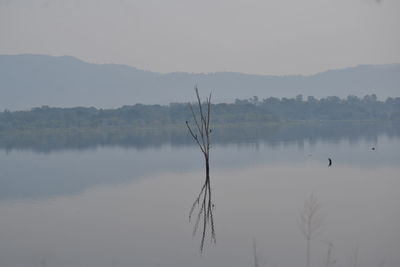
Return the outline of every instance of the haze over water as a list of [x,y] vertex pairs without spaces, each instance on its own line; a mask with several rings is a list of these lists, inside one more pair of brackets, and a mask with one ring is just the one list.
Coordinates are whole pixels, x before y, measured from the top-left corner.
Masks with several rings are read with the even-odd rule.
[[[217,246],[207,243],[204,255],[199,254],[200,236],[192,237],[192,225],[188,221],[189,209],[205,176],[201,156],[196,146],[168,143],[155,147],[146,146],[142,148],[115,146],[106,146],[82,150],[70,149],[44,153],[25,150],[0,150],[0,266],[100,266],[253,266],[252,239],[256,239],[259,258],[269,266],[305,266],[305,242],[297,223],[304,202],[312,192],[321,204],[321,213],[324,222],[321,233],[312,242],[312,266],[324,266],[329,241],[334,244],[333,255],[337,261],[336,266],[351,266],[356,257],[359,266],[400,266],[400,228],[400,179],[400,134],[381,133],[367,137],[360,133],[337,138],[326,138],[311,142],[305,138],[298,140],[253,140],[214,144],[211,153],[211,175],[215,207]],[[332,157],[333,165],[328,168],[328,157]]]
[[[400,261],[400,79],[399,0],[288,0],[283,1],[239,0],[205,0],[201,1],[129,0],[0,0],[0,111],[0,149],[0,267],[265,267],[400,267]],[[200,233],[192,237],[193,223],[188,220],[190,208],[200,190],[205,177],[202,155],[183,124],[191,115],[176,103],[192,102],[195,83],[201,90],[201,95],[212,92],[212,103],[227,103],[216,108],[210,156],[216,244],[206,241],[204,254],[200,254]],[[311,242],[311,265],[306,266],[306,241],[298,225],[300,213],[311,194],[321,203],[318,212],[323,219],[320,232]],[[258,265],[253,262],[253,240],[257,245]],[[172,103],[168,107],[144,105]]]

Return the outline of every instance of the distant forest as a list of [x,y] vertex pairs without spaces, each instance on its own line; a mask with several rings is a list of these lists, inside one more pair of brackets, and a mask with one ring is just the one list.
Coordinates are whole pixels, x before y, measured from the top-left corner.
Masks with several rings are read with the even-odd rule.
[[[372,94],[361,97],[350,95],[344,99],[334,96],[318,99],[311,96],[305,98],[301,95],[291,98],[280,98],[270,97],[262,100],[255,96],[250,99],[238,99],[233,103],[212,104],[212,124],[215,126],[259,123],[263,124],[299,121],[400,121],[400,97],[388,98],[384,101],[378,100],[376,95]],[[44,106],[25,111],[10,111],[6,110],[0,113],[0,132],[24,131],[50,129],[77,129],[130,128],[134,129],[170,126],[184,126],[186,120],[190,120],[191,116],[187,103],[172,103],[168,105],[149,105],[137,104],[114,109],[99,109],[92,107],[61,108]]]

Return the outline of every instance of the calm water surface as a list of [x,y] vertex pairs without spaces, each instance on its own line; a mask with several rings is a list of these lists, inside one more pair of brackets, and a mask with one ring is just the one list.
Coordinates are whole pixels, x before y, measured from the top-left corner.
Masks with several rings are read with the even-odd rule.
[[[214,196],[217,245],[207,244],[203,255],[199,254],[200,236],[192,237],[192,226],[188,221],[188,212],[204,178],[201,154],[195,146],[166,144],[156,148],[126,148],[119,146],[109,146],[80,150],[61,150],[50,153],[39,153],[28,150],[0,150],[0,266],[8,267],[43,266],[65,267],[76,266],[100,267],[113,266],[173,267],[204,266],[234,267],[253,266],[252,240],[256,239],[259,261],[269,266],[305,266],[305,241],[298,227],[298,217],[305,201],[312,192],[321,203],[320,213],[323,218],[321,232],[312,242],[312,266],[325,266],[328,243],[333,243],[333,258],[337,260],[335,266],[400,267],[400,138],[382,133],[373,138],[343,138],[313,142],[276,140],[272,143],[262,141],[243,143],[214,144],[211,156],[211,176]],[[328,167],[328,157],[333,158],[333,165]]]

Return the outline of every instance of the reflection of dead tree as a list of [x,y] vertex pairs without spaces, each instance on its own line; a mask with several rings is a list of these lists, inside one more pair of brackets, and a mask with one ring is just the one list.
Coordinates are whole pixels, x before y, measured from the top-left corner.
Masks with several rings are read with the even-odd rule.
[[302,212],[301,210],[300,217],[298,223],[300,229],[302,233],[306,239],[307,244],[306,253],[307,263],[307,267],[310,267],[311,240],[318,235],[321,229],[322,225],[322,219],[319,213],[320,208],[320,204],[317,198],[312,194],[311,194],[309,198],[304,202],[304,206]]
[[205,108],[202,104],[197,87],[195,87],[198,109],[198,114],[197,116],[192,106],[189,102],[189,106],[192,114],[194,125],[192,128],[186,120],[187,127],[191,135],[198,145],[204,157],[206,170],[206,175],[204,183],[190,210],[189,216],[189,220],[191,220],[193,214],[196,209],[198,209],[196,220],[193,229],[193,235],[195,235],[201,222],[202,225],[202,233],[200,249],[201,253],[203,251],[205,238],[208,226],[211,226],[211,241],[215,243],[216,239],[213,217],[213,211],[214,205],[211,198],[211,188],[209,170],[210,133],[211,134],[210,124],[211,102],[211,93],[206,99]]

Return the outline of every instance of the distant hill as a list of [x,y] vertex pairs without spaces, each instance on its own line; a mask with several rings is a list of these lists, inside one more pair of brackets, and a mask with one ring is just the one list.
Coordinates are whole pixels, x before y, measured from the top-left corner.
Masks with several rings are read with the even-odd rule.
[[213,95],[213,102],[232,102],[237,98],[243,99],[257,96],[261,99],[272,96],[279,97],[293,97],[300,93],[305,97],[311,95],[317,98],[335,95],[341,97],[345,97],[350,94],[361,96],[374,93],[381,99],[391,96],[396,97],[400,96],[400,64],[378,65],[362,65],[344,69],[332,70],[308,76],[295,75],[287,76],[250,75],[241,73],[223,72],[199,74],[185,73],[172,73],[164,74],[140,70],[126,65],[106,64],[91,64],[69,56],[57,57],[42,55],[0,55],[0,110],[8,109],[13,110],[25,109],[45,105],[63,107],[86,106],[92,106],[100,108],[111,108],[138,103],[149,104],[167,104],[171,102],[185,102],[194,100],[193,86],[197,84],[202,94],[212,91]]

